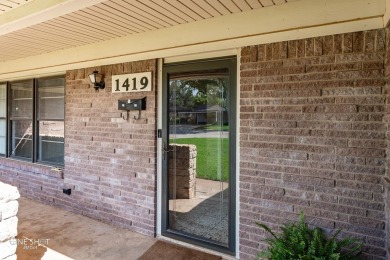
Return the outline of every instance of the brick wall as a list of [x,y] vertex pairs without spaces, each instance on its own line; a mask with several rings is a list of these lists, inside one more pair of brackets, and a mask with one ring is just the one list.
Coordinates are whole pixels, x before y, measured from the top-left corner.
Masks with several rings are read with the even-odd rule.
[[[75,70],[66,72],[65,107],[65,166],[63,171],[53,167],[0,157],[0,180],[18,187],[20,192],[24,196],[118,226],[127,228],[144,234],[155,235],[156,171],[156,75],[157,62],[153,60],[120,64]],[[111,74],[137,73],[146,71],[152,71],[153,83],[151,92],[111,94]],[[135,120],[133,116],[138,116],[138,112],[129,112],[130,118],[126,121],[127,113],[118,110],[118,99],[127,98],[135,99],[147,96],[147,105],[146,110],[141,112],[140,120]],[[95,92],[89,81],[88,76],[95,69],[105,74],[106,89]],[[63,194],[62,188],[71,188],[73,192],[70,196]]]
[[[67,72],[66,79],[65,116],[65,184],[72,189],[72,194],[69,199],[62,202],[66,205],[84,215],[149,235],[155,235],[156,175],[156,81],[157,63],[155,59],[147,61],[128,63],[77,70]],[[116,74],[136,73],[152,71],[153,83],[151,92],[125,93],[111,93],[111,75]],[[126,112],[118,111],[118,99],[128,98],[135,99],[147,96],[146,110],[141,112],[140,120],[133,119],[138,116],[138,111],[130,111],[128,121],[121,117],[127,117]],[[96,93],[89,82],[88,76],[93,70],[97,70],[105,75],[106,88]]]
[[366,243],[364,259],[385,259],[385,219],[384,178],[386,170],[386,136],[387,126],[383,120],[385,110],[386,94],[384,72],[385,40],[385,30],[368,31],[247,47],[243,48],[241,53],[240,146],[241,153],[240,190],[240,255],[242,259],[251,259],[261,249],[265,248],[263,231],[255,226],[254,221],[265,223],[273,228],[278,228],[283,222],[297,220],[300,210],[304,212],[309,222],[330,231],[339,228],[344,229],[343,234],[357,237]]
[[[357,237],[366,243],[365,259],[385,259],[386,238],[385,213],[390,211],[384,207],[387,187],[385,183],[387,138],[386,95],[384,64],[385,58],[385,30],[370,31],[247,47],[242,49],[241,72],[240,146],[241,154],[240,189],[240,255],[242,259],[252,259],[257,251],[265,247],[261,241],[264,237],[263,231],[253,225],[255,221],[263,222],[275,229],[287,220],[297,220],[300,210],[304,211],[309,222],[329,230],[342,227],[344,234]],[[17,185],[22,195],[116,225],[152,236],[155,231],[156,173],[156,60],[150,60],[69,71],[66,75],[65,122],[65,171],[61,172],[54,168],[0,157],[0,180]],[[111,94],[111,74],[153,71],[153,92],[131,94]],[[139,98],[147,96],[147,111],[142,111],[140,120],[132,119],[137,113],[131,112],[129,121],[122,119],[127,114],[117,110],[117,100],[125,97]],[[105,74],[106,89],[95,92],[89,83],[88,76],[95,68]],[[72,188],[72,196],[64,195],[61,190],[65,187]]]
[[29,163],[24,161],[4,158],[0,158],[0,181],[10,184],[18,188],[21,195],[35,200],[49,204],[56,204],[56,198],[60,198],[64,196],[62,193],[63,181],[63,171],[49,166]]
[[[390,27],[386,27],[386,56],[385,74],[387,81],[387,93],[386,114],[384,120],[388,126],[387,133],[387,139],[389,143],[389,134],[390,115],[389,98],[390,92],[389,88],[390,84],[389,85],[390,75]],[[390,174],[388,170],[387,171],[384,184],[385,184],[386,204],[386,223],[389,223],[390,219]],[[388,257],[390,257],[390,225],[388,224],[386,227],[387,240],[386,247]],[[390,154],[389,150],[390,146],[388,142],[387,151],[387,169],[389,169],[390,161],[389,154]]]

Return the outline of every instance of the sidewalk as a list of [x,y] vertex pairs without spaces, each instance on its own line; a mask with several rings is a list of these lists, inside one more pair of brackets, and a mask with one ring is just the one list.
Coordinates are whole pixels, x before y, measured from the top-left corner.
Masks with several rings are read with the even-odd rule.
[[[156,239],[123,229],[120,229],[98,221],[57,208],[32,201],[23,197],[18,200],[20,204],[18,216],[19,220],[18,231],[18,241],[19,243],[17,253],[18,260],[36,260],[40,259],[47,260],[92,259],[136,259],[149,249],[156,241]],[[35,246],[39,242],[42,246]]]

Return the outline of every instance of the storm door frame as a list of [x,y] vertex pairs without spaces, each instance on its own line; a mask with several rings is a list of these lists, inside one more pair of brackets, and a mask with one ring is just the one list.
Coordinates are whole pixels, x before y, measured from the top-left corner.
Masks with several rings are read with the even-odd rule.
[[[162,69],[162,129],[161,133],[162,141],[161,161],[162,165],[161,214],[161,235],[170,238],[227,254],[232,255],[236,255],[236,209],[237,205],[236,198],[236,151],[237,99],[237,56],[228,57],[175,63],[163,64]],[[229,70],[229,80],[230,84],[229,88],[229,109],[230,113],[228,114],[229,122],[229,206],[228,247],[222,246],[205,239],[204,240],[185,235],[168,229],[169,200],[168,187],[168,157],[164,150],[168,143],[169,133],[169,113],[168,86],[169,74],[181,72],[208,70],[226,68]]]

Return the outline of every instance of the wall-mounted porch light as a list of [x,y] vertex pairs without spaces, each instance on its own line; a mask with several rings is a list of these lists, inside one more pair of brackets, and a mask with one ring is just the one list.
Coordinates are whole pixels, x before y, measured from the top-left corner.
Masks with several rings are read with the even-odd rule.
[[90,80],[91,82],[94,86],[95,91],[98,91],[98,89],[104,89],[105,87],[105,83],[103,79],[103,75],[98,72],[99,71],[94,71],[93,73],[89,75]]

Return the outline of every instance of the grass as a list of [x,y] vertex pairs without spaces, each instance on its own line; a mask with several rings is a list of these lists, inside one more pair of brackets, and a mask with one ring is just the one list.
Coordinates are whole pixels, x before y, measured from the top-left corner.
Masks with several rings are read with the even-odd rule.
[[[229,167],[228,158],[228,139],[226,138],[218,139],[220,138],[183,138],[181,139],[171,140],[172,143],[183,144],[192,144],[196,145],[197,149],[196,166],[197,170],[197,178],[207,179],[212,180],[220,180],[221,176],[223,181],[228,181],[228,171]],[[218,167],[220,163],[220,171]],[[221,171],[222,175],[218,173]]]
[[214,124],[216,125],[205,125],[198,128],[197,129],[207,130],[212,131],[229,131],[229,125],[218,125]]

